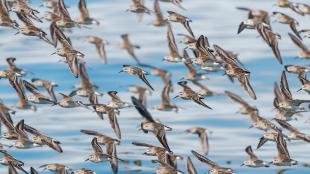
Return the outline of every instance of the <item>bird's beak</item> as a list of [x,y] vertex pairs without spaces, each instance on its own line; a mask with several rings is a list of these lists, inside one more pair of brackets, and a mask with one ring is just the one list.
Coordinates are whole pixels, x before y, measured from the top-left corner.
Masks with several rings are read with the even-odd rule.
[[303,89],[301,88],[296,91],[298,92],[302,90]]
[[174,99],[175,99],[179,97],[178,95],[173,98]]
[[244,163],[243,163],[239,166],[244,166]]
[[52,55],[56,54],[56,52],[55,52],[50,55]]

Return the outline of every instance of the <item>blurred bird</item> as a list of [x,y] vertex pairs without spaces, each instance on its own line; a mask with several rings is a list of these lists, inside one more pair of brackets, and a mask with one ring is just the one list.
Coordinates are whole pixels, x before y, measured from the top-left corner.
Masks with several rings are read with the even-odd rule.
[[[209,144],[208,135],[206,131],[207,130],[206,128],[198,127],[193,127],[188,129],[187,128],[186,132],[194,134],[198,134],[201,148],[202,148],[202,151],[206,154],[210,153],[209,152],[209,148],[210,150]],[[212,133],[211,130],[210,133]]]
[[139,45],[135,45],[131,43],[129,39],[129,35],[127,34],[122,34],[121,37],[123,41],[120,46],[123,49],[127,50],[127,51],[131,57],[135,60],[137,64],[140,64],[140,62],[136,55],[135,55],[134,51],[135,47],[136,49],[140,49],[140,46]]
[[107,58],[105,49],[105,45],[104,40],[96,36],[89,36],[87,39],[88,42],[95,45],[97,51],[100,57],[102,62],[105,64],[107,64]]
[[78,17],[75,21],[78,25],[79,24],[89,25],[94,24],[99,25],[100,23],[99,21],[91,17],[90,16],[89,12],[87,8],[87,5],[85,0],[79,0],[78,6],[80,13],[79,19]]

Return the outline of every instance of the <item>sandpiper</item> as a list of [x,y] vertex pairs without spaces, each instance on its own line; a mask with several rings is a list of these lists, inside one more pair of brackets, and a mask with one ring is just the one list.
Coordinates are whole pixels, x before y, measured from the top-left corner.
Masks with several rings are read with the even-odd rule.
[[182,0],[159,0],[163,2],[168,2],[173,4],[182,9],[185,10],[185,9],[181,4]]
[[100,57],[102,62],[105,64],[107,64],[107,58],[105,48],[105,43],[103,39],[99,37],[95,36],[89,36],[88,38],[87,36],[87,41],[92,44],[94,44],[98,53]]
[[11,165],[11,167],[16,168],[22,171],[26,174],[28,174],[28,172],[23,168],[24,164],[25,163],[15,158],[10,154],[4,150],[0,150],[0,154],[1,152],[4,156],[1,158],[0,159],[0,164],[7,165]]
[[289,131],[288,136],[287,134],[288,138],[288,139],[293,140],[302,140],[309,143],[310,141],[310,136],[306,134],[301,132],[296,128],[294,127],[290,124],[285,121],[277,119],[276,120],[281,126]]
[[133,145],[138,146],[146,147],[146,149],[143,154],[151,156],[156,156],[158,161],[165,162],[169,163],[169,165],[174,166],[176,166],[177,162],[177,160],[182,159],[182,157],[169,152],[165,148],[152,145],[144,143],[136,142],[132,142]]
[[8,63],[8,70],[12,72],[17,76],[19,77],[21,76],[25,76],[27,73],[24,69],[17,67],[16,63],[15,65],[16,58],[12,57],[8,57],[10,58],[6,58],[6,62]]
[[16,2],[11,8],[12,11],[18,13],[22,13],[22,14],[27,16],[37,21],[42,22],[38,16],[36,15],[40,12],[39,11],[32,8],[28,5],[27,1],[21,0],[16,0]]
[[132,104],[128,102],[126,102],[120,99],[121,98],[117,95],[117,91],[109,91],[108,94],[111,98],[111,101],[106,105],[115,109],[121,109],[129,107],[132,107]]
[[200,161],[207,164],[207,165],[211,167],[211,170],[209,170],[208,174],[234,174],[233,170],[230,168],[226,168],[222,167],[210,160],[204,156],[200,154],[193,150],[190,152]]
[[283,71],[281,76],[281,80],[280,87],[279,87],[276,82],[274,85],[275,102],[277,102],[280,108],[289,111],[297,111],[302,109],[300,105],[303,103],[309,103],[310,101],[310,100],[307,100],[293,99],[292,95],[289,88],[285,71]]
[[258,110],[256,106],[252,106],[244,100],[239,96],[236,94],[229,91],[225,91],[225,93],[229,98],[238,103],[242,106],[239,110],[238,112],[241,112],[239,113],[249,115],[253,112],[258,112]]
[[151,13],[151,9],[150,11],[144,4],[144,0],[132,0],[133,3],[131,4],[127,10],[128,11],[135,13],[138,15],[139,21],[141,21],[143,17],[143,15],[144,13],[149,14]]
[[9,114],[5,114],[2,110],[1,108],[0,110],[0,116],[1,124],[3,124],[7,129],[7,133],[6,131],[3,135],[4,138],[11,140],[16,140],[18,136],[18,135],[13,124],[13,122],[10,115]]
[[[29,82],[25,80],[22,81],[22,82],[26,89],[32,93],[32,95],[30,95],[27,97],[28,101],[38,104],[51,104],[49,103],[56,104],[57,102],[56,100],[56,103],[54,98],[54,100],[48,99],[50,98],[46,96],[41,93],[34,85]],[[55,97],[55,94],[54,95]]]
[[57,102],[57,100],[56,96],[54,92],[54,87],[57,87],[58,86],[55,82],[51,81],[49,81],[41,79],[40,79],[35,78],[31,79],[31,81],[35,86],[42,87],[47,91],[50,96],[52,101],[55,103]]
[[[172,75],[171,73],[164,69],[150,65],[146,64],[140,64],[140,66],[148,68],[151,68],[150,74],[154,76],[158,76],[161,77],[163,83],[165,84],[170,83]],[[173,86],[171,86],[170,91],[171,92],[173,92]]]
[[[116,110],[115,112],[115,109],[106,105],[102,104],[97,104],[96,106],[95,104],[96,110],[96,112],[103,113],[101,114],[107,113],[108,115],[109,120],[110,124],[116,135],[118,139],[121,139],[121,132],[117,118],[117,114],[118,114]],[[103,120],[103,117],[102,118]]]
[[310,29],[303,29],[299,30],[299,34],[300,32],[303,36],[304,37],[310,38]]
[[298,53],[298,57],[308,59],[310,59],[310,51],[307,46],[302,43],[302,41],[292,34],[290,33],[288,33],[291,39],[298,48],[299,46],[300,51]]
[[98,87],[98,86],[91,82],[91,81],[87,72],[87,70],[85,64],[86,63],[79,63],[79,74],[81,78],[81,82],[75,85],[77,95],[84,97],[89,97],[89,94],[93,94],[97,96],[99,96],[104,95],[96,91]]
[[153,24],[153,25],[158,27],[165,26],[167,22],[164,18],[160,8],[159,0],[155,0],[154,3],[155,21],[154,19]]
[[43,134],[34,128],[26,124],[24,124],[24,130],[34,135],[33,140],[33,142],[39,145],[46,145],[53,149],[54,150],[60,153],[64,152],[63,151],[60,145],[61,143],[53,138],[47,136]]
[[256,148],[258,149],[263,146],[266,142],[271,141],[275,142],[276,140],[276,138],[279,132],[277,131],[271,131],[269,132],[264,132],[263,136],[259,139],[259,142]]
[[175,62],[181,62],[182,60],[182,58],[179,53],[178,49],[173,32],[171,25],[168,21],[167,23],[167,38],[169,51],[168,55],[165,56],[163,60],[165,61],[177,63]]
[[52,163],[48,164],[45,164],[40,166],[39,168],[43,168],[43,170],[48,170],[53,172],[57,172],[62,174],[66,174],[68,169],[69,169],[68,167],[63,164],[57,163]]
[[277,0],[276,4],[273,5],[275,5],[282,8],[288,8],[292,10],[298,14],[302,15],[303,17],[304,13],[296,6],[296,4],[288,0]]
[[56,21],[60,20],[60,17],[58,16],[59,15],[53,12],[47,12],[45,13],[44,14],[44,18],[45,20],[53,22]]
[[303,66],[291,64],[288,64],[284,66],[286,71],[290,73],[294,73],[299,75],[300,76],[304,76],[302,75],[310,71],[310,67],[308,66]]
[[17,15],[19,19],[23,22],[25,26],[17,29],[17,33],[15,34],[21,33],[28,36],[34,36],[38,37],[49,44],[55,46],[47,37],[47,33],[46,33],[41,29],[35,26],[32,22],[25,14],[17,12]]
[[14,147],[21,149],[27,149],[36,147],[41,146],[30,139],[29,138],[27,134],[24,130],[24,120],[20,120],[22,121],[19,121],[15,127],[15,130],[18,135],[18,137],[14,144]]
[[140,62],[138,58],[134,52],[134,49],[140,49],[140,46],[138,45],[132,44],[130,40],[129,39],[129,35],[127,34],[122,34],[121,37],[123,42],[122,42],[120,46],[121,48],[126,50],[131,57],[136,61],[136,63],[140,64]]
[[162,91],[161,96],[161,103],[157,105],[154,106],[153,108],[154,108],[161,111],[170,111],[175,110],[175,112],[178,112],[179,108],[177,106],[170,103],[170,98],[169,94],[171,90],[171,88],[172,82],[170,82],[166,84],[165,85]]
[[193,65],[191,60],[186,50],[183,51],[184,64],[185,66],[188,70],[187,74],[181,79],[184,80],[189,80],[193,81],[196,80],[194,81],[205,80],[209,78],[207,77],[206,77],[205,73],[198,73],[194,66]]
[[276,113],[275,118],[277,119],[286,121],[297,120],[297,119],[296,115],[297,117],[300,113],[305,112],[309,112],[303,108],[299,108],[295,110],[293,110],[289,109],[289,110],[281,108],[279,105],[279,102],[276,100],[274,100],[273,104],[276,111]]
[[93,138],[91,143],[93,151],[94,151],[94,153],[90,155],[89,156],[85,161],[89,161],[97,163],[97,162],[101,162],[109,160],[110,157],[106,154],[105,154],[100,146],[97,141],[97,137]]
[[307,92],[309,95],[310,93],[310,82],[307,78],[305,73],[298,76],[298,77],[302,85],[300,89],[297,91],[303,90]]
[[112,138],[102,133],[96,131],[90,130],[80,130],[80,132],[88,135],[92,135],[96,137],[97,138],[97,142],[100,144],[108,146],[107,147],[107,149],[113,149],[108,147],[109,145],[116,144],[116,145],[120,144],[120,141],[117,139]]
[[90,106],[92,106],[94,110],[97,114],[99,117],[99,118],[103,120],[104,118],[104,114],[105,114],[112,115],[108,117],[114,117],[114,114],[120,112],[116,110],[118,109],[116,109],[111,107],[105,104],[99,104],[97,99],[96,95],[91,95],[94,97],[89,98],[90,100]]
[[152,132],[163,146],[164,147],[170,152],[171,152],[170,148],[167,142],[166,135],[166,130],[168,131],[172,131],[170,130],[172,129],[160,123],[156,122],[145,121],[141,123],[141,130],[145,132],[145,133]]
[[77,25],[77,23],[71,18],[66,6],[64,2],[64,0],[58,0],[59,15],[60,19],[56,21],[57,26],[61,27],[62,28],[71,28]]
[[255,92],[252,87],[249,81],[250,76],[250,72],[242,66],[236,57],[232,57],[227,54],[225,50],[224,50],[220,47],[218,45],[214,45],[214,47],[217,53],[221,55],[221,57],[224,62],[224,67],[226,75],[233,79],[233,78],[237,78],[244,89],[252,99],[256,100],[257,97],[256,96]]
[[298,1],[295,5],[296,8],[300,10],[299,11],[306,15],[310,15],[310,5],[303,3],[298,3]]
[[1,1],[0,4],[0,26],[10,27],[16,29],[20,28],[19,27],[19,26],[16,21],[11,19],[9,14],[9,10],[7,6],[6,1]]
[[297,25],[299,25],[298,21],[295,19],[281,12],[273,12],[272,14],[277,17],[275,21],[283,24],[288,24],[296,36],[301,39],[301,35],[300,37],[297,27]]
[[5,105],[1,99],[0,100],[0,109],[8,118],[10,115],[11,114],[15,114],[16,112],[16,111],[9,107]]
[[167,142],[166,135],[166,131],[170,131],[173,129],[161,123],[157,122],[153,119],[151,115],[147,110],[145,106],[136,98],[135,97],[131,97],[133,103],[135,107],[140,114],[143,118],[143,120],[140,126],[141,126],[141,130],[145,133],[151,132],[155,135],[158,140],[162,145],[168,152],[171,152],[170,148]]
[[189,19],[189,18],[178,13],[173,11],[167,11],[169,15],[168,17],[168,21],[174,22],[178,22],[182,24],[189,33],[191,36],[195,38],[194,33],[192,31],[191,26],[190,28],[189,22],[191,22],[193,21]]
[[118,158],[117,155],[116,145],[119,145],[120,143],[120,141],[116,139],[114,139],[110,137],[95,131],[89,130],[81,130],[81,132],[90,135],[94,135],[96,139],[97,143],[102,144],[106,146],[106,154],[108,155],[111,167],[114,173],[117,173],[118,169],[118,161],[125,161]]
[[279,166],[289,166],[296,165],[299,163],[291,158],[288,151],[286,143],[282,134],[282,133],[279,132],[277,135],[276,140],[276,145],[278,153],[277,157],[273,159],[272,164]]
[[259,24],[260,23],[265,23],[269,25],[270,23],[269,15],[267,11],[259,9],[252,9],[245,7],[238,7],[236,8],[240,10],[247,11],[248,13],[248,19],[245,20],[240,23],[238,30],[238,34],[239,34],[245,29],[255,29],[255,25]]
[[178,35],[177,33],[177,35],[182,37],[180,43],[182,43],[186,45],[185,49],[189,48],[193,50],[193,51],[197,51],[196,44],[197,41],[196,38],[190,35],[186,34],[179,33]]
[[58,2],[55,0],[46,0],[42,3],[42,7],[43,5],[44,7],[52,9],[54,13],[58,13],[59,11]]
[[128,92],[130,92],[138,94],[138,98],[142,104],[146,106],[147,103],[146,94],[152,94],[152,92],[148,89],[144,87],[137,85],[131,85],[128,90],[130,91]]
[[40,174],[32,167],[30,167],[30,174]]
[[74,21],[78,24],[83,24],[87,25],[94,24],[99,25],[100,23],[99,21],[91,17],[90,16],[89,12],[87,8],[87,5],[85,0],[79,0],[78,7],[80,12],[80,16]]
[[278,47],[278,39],[281,39],[281,36],[279,34],[272,31],[270,26],[268,24],[262,23],[260,23],[255,26],[255,27],[258,32],[262,38],[268,45],[272,50],[276,58],[281,65],[282,63],[282,59],[280,51]]
[[122,70],[119,72],[127,72],[128,74],[138,76],[150,89],[154,91],[154,89],[151,85],[147,80],[145,76],[145,75],[149,75],[149,73],[138,67],[133,66],[129,65],[123,65]]
[[195,85],[201,89],[198,92],[198,94],[203,96],[204,97],[213,96],[220,95],[220,93],[214,91],[209,89],[207,85],[203,84],[200,82],[196,80],[191,80],[191,82]]
[[172,166],[169,164],[165,162],[159,161],[154,161],[160,163],[160,165],[156,170],[156,174],[185,174],[176,168],[177,167]]
[[189,174],[197,174],[197,171],[193,163],[192,162],[192,161],[190,157],[187,157],[187,166],[186,164],[187,172]]
[[269,167],[269,165],[265,162],[262,160],[258,159],[258,158],[254,153],[251,146],[247,146],[245,150],[245,152],[249,155],[250,159],[243,162],[242,165],[244,165],[250,167],[256,167],[254,168],[261,167]]
[[185,100],[191,100],[198,104],[203,106],[209,109],[213,109],[212,108],[205,104],[202,100],[203,98],[204,100],[204,97],[191,89],[187,84],[187,81],[181,81],[177,83],[179,84],[178,85],[182,87],[183,89],[183,91],[179,92],[175,98],[178,97],[179,97]]
[[11,174],[18,174],[17,170],[15,168],[12,164],[9,163],[8,166],[8,173]]
[[221,66],[221,62],[218,62],[217,58],[216,60],[216,55],[213,54],[214,51],[212,50],[207,37],[203,35],[201,35],[194,44],[189,47],[190,48],[194,51],[195,57],[196,58],[192,59],[193,63],[199,66],[200,66],[201,69],[207,72],[212,72],[220,70]]
[[[193,127],[188,129],[185,131],[190,133],[197,134],[198,134],[201,148],[204,153],[207,154],[209,153],[209,148],[210,150],[209,144],[208,135],[206,131],[208,129],[201,127]],[[212,133],[211,130],[210,133]]]
[[24,87],[22,81],[23,80],[18,79],[17,76],[11,74],[10,76],[9,74],[9,78],[8,78],[11,85],[16,91],[17,94],[19,98],[19,102],[17,103],[16,108],[21,109],[30,109],[34,111],[38,110],[37,109],[36,106],[31,105],[28,101],[26,95],[25,97]]
[[259,115],[259,114],[258,110],[257,112],[252,112],[251,111],[250,116],[252,123],[250,127],[250,128],[253,127],[263,131],[267,131],[271,129],[275,130],[276,131],[281,131],[274,123],[267,119]]
[[93,170],[85,168],[83,168],[79,169],[73,170],[71,174],[95,174],[97,173],[93,171]]
[[63,98],[57,102],[58,105],[64,108],[70,108],[81,107],[89,109],[88,108],[88,106],[82,102],[80,101],[73,100],[73,98],[76,94],[76,91],[72,91],[69,95],[66,95],[62,93],[59,93]]
[[[159,76],[161,77],[164,84],[166,84],[170,82],[171,80],[171,73],[168,72],[168,71],[161,68],[155,67],[153,66],[149,67],[153,69],[151,70],[150,74],[155,76]],[[172,91],[172,88],[171,89]]]
[[[74,49],[69,38],[65,36],[61,29],[56,25],[56,22],[52,22],[50,26],[50,30],[52,38],[54,45],[57,45],[57,41],[59,41],[60,42],[62,46],[61,48],[57,48],[56,52],[52,53],[53,54],[57,54],[60,56],[65,58],[65,61],[68,65],[72,73],[76,79],[79,75],[79,71],[78,68],[79,64],[78,63],[80,59],[84,57],[84,54]],[[59,0],[62,1],[64,0]]]

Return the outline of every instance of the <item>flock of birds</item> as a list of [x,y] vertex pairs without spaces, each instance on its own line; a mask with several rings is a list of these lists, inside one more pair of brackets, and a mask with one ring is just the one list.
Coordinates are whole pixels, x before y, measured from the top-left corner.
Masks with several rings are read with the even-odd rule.
[[[7,58],[8,67],[0,71],[0,79],[8,81],[11,87],[16,91],[19,101],[14,107],[18,109],[37,111],[37,106],[44,104],[57,105],[64,108],[71,108],[80,107],[94,111],[102,119],[107,115],[112,129],[115,133],[116,139],[103,133],[91,130],[80,130],[80,132],[93,137],[90,143],[93,150],[85,160],[95,163],[108,161],[114,174],[118,172],[118,163],[126,161],[118,157],[116,148],[121,143],[122,133],[117,120],[121,110],[130,107],[134,107],[142,117],[140,128],[144,133],[152,133],[162,146],[157,146],[140,142],[132,142],[133,145],[146,148],[144,154],[158,157],[154,161],[159,164],[156,173],[161,174],[173,174],[184,173],[178,169],[177,160],[184,158],[176,155],[170,147],[165,133],[173,129],[152,117],[147,108],[147,100],[146,95],[155,90],[147,79],[146,75],[161,76],[164,86],[161,94],[162,102],[153,108],[158,110],[178,112],[179,107],[171,103],[170,95],[174,90],[170,72],[155,66],[142,63],[135,54],[135,49],[141,48],[129,40],[129,34],[120,35],[123,41],[120,47],[126,50],[135,61],[136,65],[123,65],[121,72],[136,76],[144,82],[146,86],[133,85],[128,88],[130,92],[138,94],[138,97],[131,96],[132,102],[123,101],[118,95],[116,90],[107,92],[111,99],[108,103],[100,103],[98,98],[104,94],[98,91],[98,86],[90,81],[85,64],[84,54],[74,48],[69,37],[65,33],[70,32],[70,28],[91,25],[100,25],[99,21],[91,17],[86,5],[86,0],[79,0],[78,7],[81,15],[76,19],[72,19],[63,0],[44,0],[43,6],[52,9],[43,16],[39,18],[39,11],[31,7],[27,0],[1,0],[0,7],[0,25],[27,36],[34,36],[56,48],[55,54],[59,55],[68,66],[74,78],[80,78],[81,82],[75,85],[75,90],[68,94],[58,93],[62,96],[59,100],[53,89],[57,84],[49,80],[35,78],[30,81],[23,79],[27,72],[15,64],[18,59],[11,57]],[[216,44],[211,45],[207,37],[203,35],[196,37],[190,26],[191,22],[190,18],[173,11],[167,11],[169,17],[165,18],[160,9],[160,3],[167,2],[184,9],[181,0],[154,0],[154,12],[144,5],[144,0],[133,0],[127,11],[138,14],[140,20],[144,14],[155,14],[154,27],[167,27],[167,39],[169,51],[163,59],[164,62],[184,64],[189,71],[177,84],[183,89],[174,97],[195,102],[204,109],[213,109],[202,100],[208,96],[219,95],[200,82],[208,78],[205,73],[223,71],[231,82],[237,79],[246,93],[253,99],[257,98],[256,94],[250,83],[250,72],[240,61],[237,54]],[[277,112],[274,120],[269,120],[261,116],[257,107],[250,104],[233,92],[225,91],[225,95],[241,105],[240,113],[248,115],[252,122],[251,126],[262,131],[262,135],[256,149],[261,148],[266,142],[271,141],[275,143],[278,153],[272,162],[267,162],[257,157],[254,153],[251,146],[246,146],[245,151],[250,157],[241,164],[250,167],[269,167],[270,165],[285,166],[297,165],[299,163],[291,157],[287,147],[287,140],[301,140],[310,143],[310,136],[292,126],[288,121],[295,120],[297,114],[309,111],[301,105],[310,102],[310,100],[293,99],[285,72],[297,74],[301,84],[300,90],[310,93],[310,82],[307,78],[307,74],[310,70],[310,66],[290,65],[285,65],[280,80],[280,84],[274,82],[274,100],[273,104]],[[0,107],[0,116],[1,124],[7,129],[1,137],[15,142],[11,145],[0,143],[3,156],[0,160],[1,164],[8,166],[8,174],[15,174],[19,172],[29,173],[24,167],[24,163],[10,154],[8,148],[12,147],[26,149],[43,146],[47,146],[59,153],[63,152],[60,142],[29,125],[23,119],[14,124],[10,114],[16,114],[14,109],[7,106],[1,100]],[[282,37],[272,30],[269,13],[265,10],[236,7],[248,13],[248,18],[240,23],[238,34],[247,29],[256,30],[265,43],[270,47],[279,63],[283,64],[277,41]],[[199,136],[202,154],[191,150],[193,156],[210,167],[209,174],[230,174],[234,173],[233,169],[220,166],[206,157],[209,151],[208,135],[209,130],[203,127],[192,127],[185,131]],[[294,44],[300,48],[299,58],[310,59],[310,51],[302,42],[302,38],[310,38],[310,29],[298,29],[298,21],[282,12],[273,12],[272,16],[276,16],[276,22],[289,25],[292,31],[288,35]],[[39,167],[61,174],[70,172],[74,174],[92,174],[96,172],[86,168],[72,169],[62,164],[54,163],[45,164]],[[277,0],[275,4],[279,7],[287,8],[302,16],[310,15],[310,6],[302,3],[293,3],[287,0]],[[86,41],[95,45],[98,53],[103,63],[108,63],[105,49],[106,41],[97,36],[88,36]],[[182,41],[186,46],[180,54],[171,23],[181,23],[189,34],[180,34]],[[34,22],[43,22],[43,19],[50,22],[50,40],[47,33],[36,26]],[[196,174],[197,172],[191,158],[187,156],[187,173]],[[189,82],[202,89],[197,92],[190,86]],[[76,96],[88,98],[87,102],[76,99]],[[35,168],[31,167],[30,174],[38,174]],[[14,14],[18,17],[18,21],[11,19]],[[102,150],[102,146],[106,146],[106,151]],[[144,69],[151,69],[150,74]],[[204,70],[203,74],[197,71]],[[286,134],[282,129],[288,130]]]

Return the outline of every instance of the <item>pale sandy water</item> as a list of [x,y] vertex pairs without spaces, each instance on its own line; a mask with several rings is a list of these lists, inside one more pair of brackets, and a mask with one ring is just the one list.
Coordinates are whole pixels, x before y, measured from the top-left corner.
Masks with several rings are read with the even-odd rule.
[[[166,35],[166,28],[155,28],[150,25],[153,17],[146,15],[143,21],[139,24],[136,15],[125,11],[131,2],[127,0],[113,0],[107,1],[91,0],[88,5],[92,15],[100,20],[102,24],[99,28],[93,25],[92,29],[74,29],[73,33],[68,34],[72,39],[74,46],[86,54],[87,68],[92,81],[97,84],[102,92],[116,89],[124,100],[130,101],[130,95],[127,91],[127,87],[132,84],[144,85],[134,77],[117,73],[121,68],[122,64],[134,64],[133,60],[122,50],[118,48],[121,33],[129,33],[132,41],[142,46],[136,53],[142,62],[149,63],[165,68],[172,72],[174,84],[178,81],[185,72],[184,66],[180,64],[162,63],[162,58],[167,52]],[[188,10],[183,11],[171,5],[162,3],[162,10],[172,9],[185,14],[193,20],[192,27],[196,35],[203,34],[207,35],[211,43],[215,43],[239,53],[241,60],[251,72],[251,81],[258,97],[255,102],[243,92],[238,83],[232,84],[220,73],[210,74],[210,80],[205,82],[212,89],[219,92],[230,90],[239,94],[248,101],[258,107],[262,116],[272,118],[274,114],[272,103],[273,98],[272,85],[274,81],[278,81],[283,67],[277,63],[271,51],[263,41],[257,37],[257,33],[251,30],[245,31],[240,35],[236,35],[237,28],[240,21],[246,18],[246,13],[235,9],[236,6],[259,7],[271,11],[282,11],[292,15],[300,21],[300,28],[310,28],[309,16],[299,17],[288,10],[272,7],[273,1],[231,0],[212,1],[206,0],[197,0],[193,1],[185,0],[184,5]],[[148,106],[152,115],[173,128],[172,132],[167,133],[168,142],[175,153],[187,157],[192,149],[200,151],[197,136],[184,133],[185,129],[194,126],[203,126],[215,132],[210,137],[210,153],[208,157],[222,165],[235,169],[236,173],[249,174],[270,174],[284,168],[273,167],[263,169],[253,169],[239,166],[247,157],[243,149],[248,145],[256,146],[262,132],[254,129],[248,129],[250,122],[248,117],[235,113],[239,106],[224,96],[219,96],[207,98],[206,102],[213,107],[213,111],[207,110],[193,103],[176,99],[174,103],[183,108],[179,113],[154,111],[150,108],[159,102],[159,95],[163,86],[159,77],[148,77],[156,90],[149,98]],[[94,170],[98,173],[111,173],[108,163],[95,164],[84,161],[92,151],[90,145],[91,137],[79,134],[79,129],[91,129],[103,132],[113,137],[114,135],[107,120],[100,121],[96,114],[84,109],[64,109],[57,106],[39,106],[38,112],[20,111],[12,117],[16,123],[22,118],[32,126],[62,142],[64,153],[60,155],[46,147],[26,150],[8,149],[12,154],[25,162],[26,167],[32,166],[37,167],[45,163],[63,163],[72,168],[79,168],[86,167]],[[55,81],[60,85],[55,91],[65,93],[70,91],[78,80],[73,78],[65,64],[57,62],[59,57],[50,55],[54,49],[36,39],[20,35],[14,35],[14,31],[1,28],[0,53],[0,69],[5,68],[5,57],[12,56],[17,57],[17,64],[31,72],[25,79],[36,77]],[[119,173],[154,173],[154,168],[159,165],[149,162],[155,157],[147,157],[142,155],[143,148],[132,146],[131,141],[138,141],[160,145],[152,134],[144,134],[136,129],[142,119],[135,109],[123,109],[119,117],[119,121],[122,132],[121,144],[118,148],[119,158],[131,160],[131,164],[120,164]],[[290,174],[300,173],[305,174],[309,173],[310,169],[303,167],[303,163],[310,163],[309,154],[309,144],[298,141],[288,142],[288,147],[292,157],[300,162],[299,166],[292,167],[285,173]],[[274,23],[272,28],[284,36],[279,42],[285,64],[295,63],[300,64],[308,64],[306,60],[295,59],[297,50],[286,35],[289,30],[288,26]],[[85,43],[84,36],[91,35],[100,35],[111,43],[107,47],[109,65],[99,64],[98,57],[93,46]],[[0,80],[0,97],[9,105],[13,105],[16,101],[16,95],[5,80]],[[277,153],[273,143],[268,143],[261,149],[254,152],[265,161],[271,161]],[[296,92],[300,85],[295,75],[288,75],[291,89],[294,97],[309,98],[304,92]],[[307,113],[297,121],[291,122],[305,133],[310,133],[309,125],[303,122],[309,118]],[[193,158],[192,159],[200,173],[206,173],[208,167]],[[69,10],[73,16],[77,16],[76,1],[66,1],[70,6]],[[174,33],[185,33],[184,29],[178,24],[173,24]],[[142,159],[142,167],[135,166],[132,161],[138,159]],[[185,171],[185,160],[178,163],[181,170]],[[6,173],[6,167],[0,166],[0,173]],[[109,100],[106,95],[101,100],[102,104]],[[151,8],[152,2],[147,0],[147,5]],[[176,92],[181,89],[175,86]],[[309,46],[309,40],[304,39]],[[231,164],[225,163],[231,160]],[[47,24],[42,25],[46,28]]]

